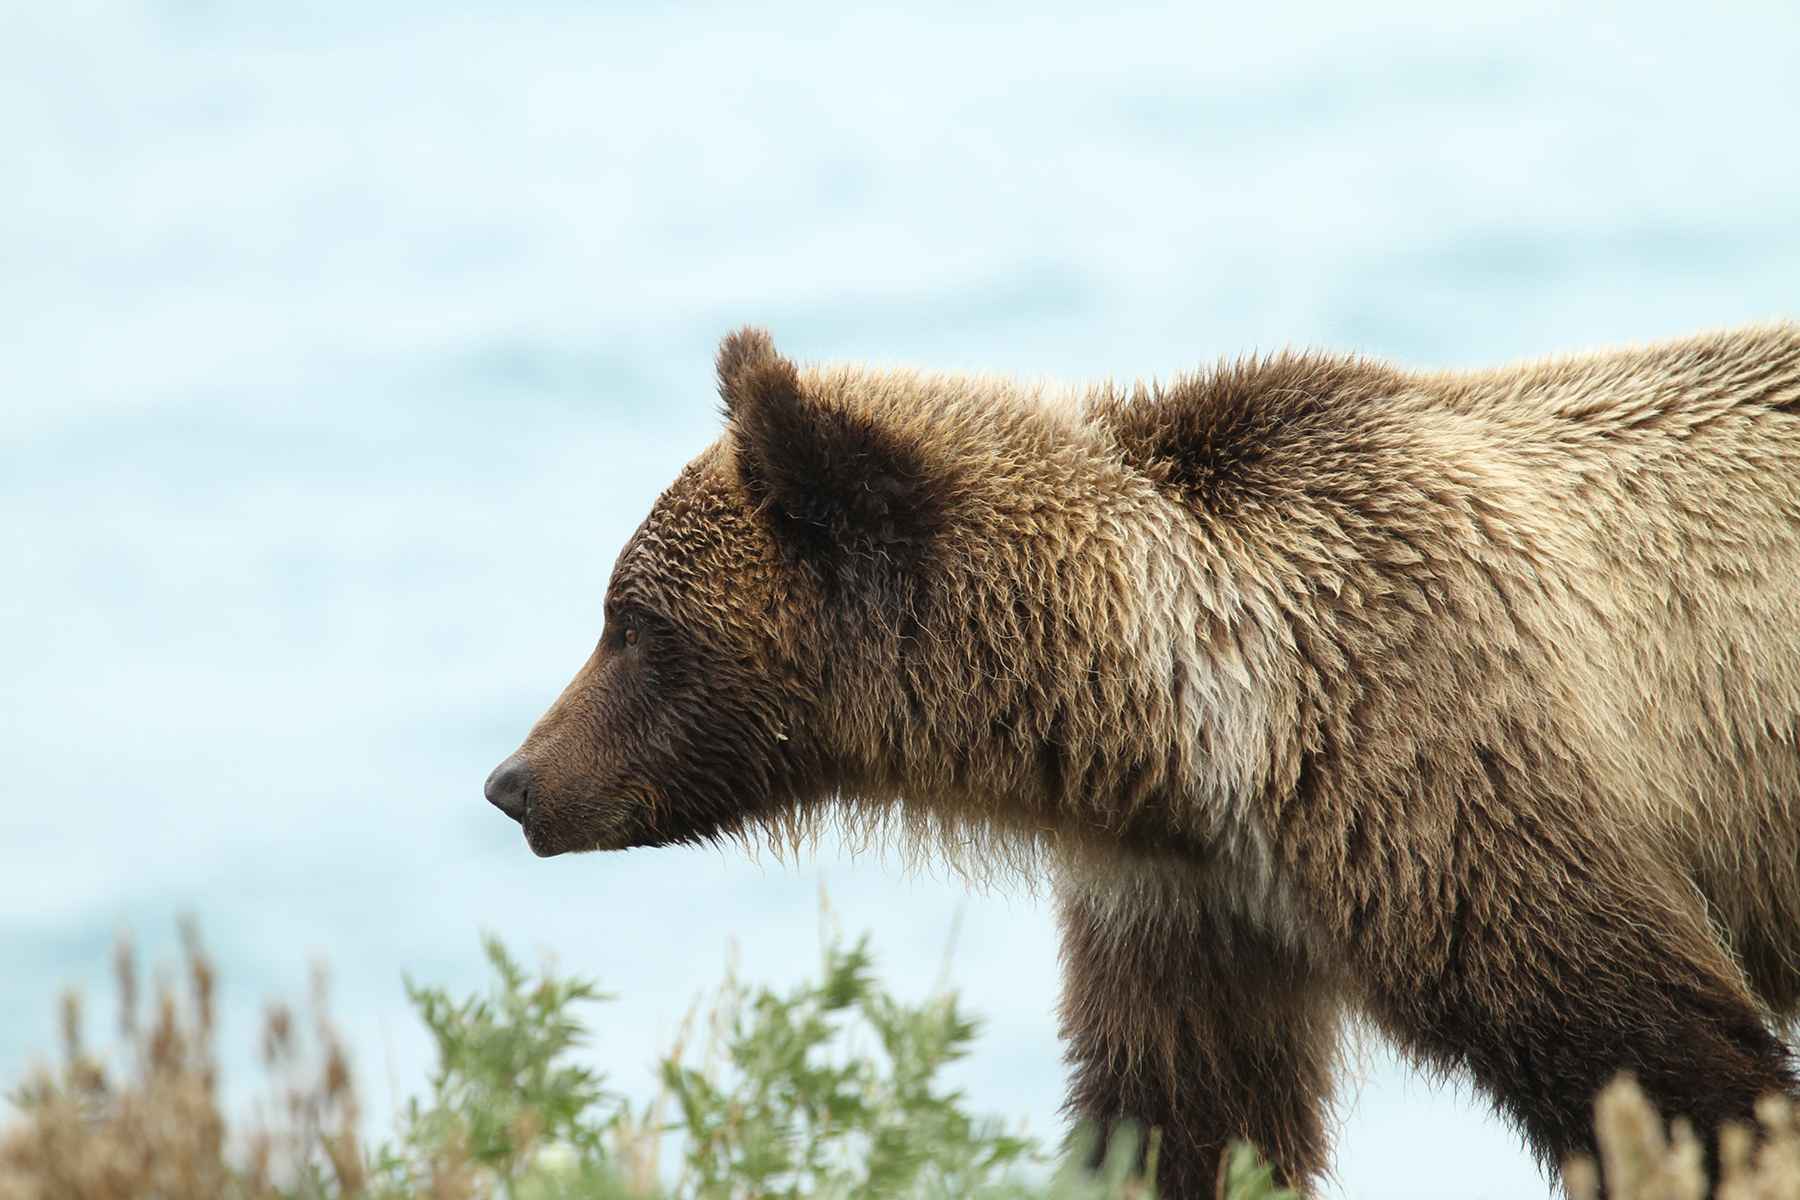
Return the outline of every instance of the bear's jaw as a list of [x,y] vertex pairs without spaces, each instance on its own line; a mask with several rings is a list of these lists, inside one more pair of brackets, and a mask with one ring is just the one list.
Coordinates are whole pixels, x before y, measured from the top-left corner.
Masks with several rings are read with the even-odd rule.
[[569,847],[558,844],[541,831],[541,826],[535,826],[527,815],[527,819],[521,822],[522,830],[527,846],[535,856],[542,858],[550,858],[571,852]]
[[682,838],[635,835],[621,828],[596,831],[588,829],[571,830],[556,822],[524,822],[523,831],[527,846],[538,858],[552,858],[570,854],[609,853],[700,840]]
[[671,847],[720,847],[732,842],[751,852],[761,842],[779,853],[798,852],[817,840],[821,804],[779,801],[746,788],[731,794],[696,793],[654,796],[633,790],[601,796],[559,796],[531,809],[522,823],[528,847],[539,857]]
[[646,845],[662,844],[672,839],[666,836],[647,835],[631,817],[631,802],[620,799],[589,799],[577,797],[551,797],[533,796],[519,820],[526,844],[533,854],[541,858],[600,851],[620,851]]

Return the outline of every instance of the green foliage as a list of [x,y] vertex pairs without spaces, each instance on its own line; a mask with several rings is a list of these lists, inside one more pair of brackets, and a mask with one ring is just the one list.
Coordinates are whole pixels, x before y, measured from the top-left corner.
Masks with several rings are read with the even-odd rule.
[[1298,1200],[1297,1193],[1277,1185],[1271,1168],[1262,1161],[1253,1148],[1241,1142],[1233,1147],[1226,1161],[1222,1190],[1225,1200]]
[[[965,1094],[942,1083],[942,1071],[968,1053],[980,1028],[949,992],[909,1005],[879,985],[865,937],[848,948],[827,942],[819,977],[787,991],[745,987],[729,975],[710,1011],[712,1043],[699,1066],[688,1062],[680,1045],[660,1062],[661,1082],[678,1120],[660,1122],[661,1100],[636,1113],[592,1073],[565,1060],[589,1036],[575,1006],[607,999],[588,981],[528,976],[495,938],[483,942],[497,979],[487,996],[454,1001],[442,990],[407,983],[408,996],[435,1040],[439,1059],[427,1102],[411,1101],[399,1139],[374,1156],[374,1197],[504,1196],[511,1200],[965,1200],[1154,1200],[1154,1191],[1138,1169],[1138,1131],[1126,1128],[1115,1137],[1097,1170],[1086,1169],[1092,1136],[1078,1131],[1069,1154],[1045,1179],[1046,1157],[1034,1141],[967,1111]],[[1295,1200],[1248,1146],[1239,1146],[1229,1160],[1220,1200]],[[683,1163],[674,1182],[656,1178],[657,1149],[666,1138],[678,1143]]]
[[[908,1006],[876,985],[866,939],[847,950],[827,945],[821,979],[784,995],[762,988],[746,994],[729,980],[713,1017],[727,1069],[707,1073],[670,1058],[663,1065],[663,1080],[679,1107],[687,1156],[680,1194],[706,1200],[747,1194],[786,1200],[808,1197],[972,1196],[1005,1182],[1009,1172],[1034,1154],[1031,1142],[1005,1133],[998,1121],[969,1116],[961,1092],[945,1089],[937,1078],[943,1067],[966,1054],[978,1025],[961,1013],[952,994]],[[878,1056],[844,1051],[859,1021],[880,1046]]]
[[[660,1064],[663,1095],[638,1111],[573,1058],[589,1037],[594,1005],[607,999],[590,981],[526,972],[494,937],[483,942],[495,978],[485,992],[456,1000],[443,989],[406,982],[407,995],[434,1042],[437,1060],[426,1094],[408,1101],[394,1139],[371,1155],[361,1148],[353,1073],[321,1006],[313,1026],[314,1052],[285,1007],[270,1010],[263,1049],[284,1124],[233,1130],[217,1103],[211,967],[194,943],[189,946],[193,998],[185,1007],[165,991],[149,1023],[134,1016],[135,971],[125,950],[119,972],[131,1074],[116,1078],[83,1047],[75,1002],[65,1009],[65,1067],[36,1076],[17,1095],[19,1119],[0,1129],[0,1200],[128,1200],[147,1195],[180,1195],[189,1200],[1027,1200],[1154,1200],[1140,1170],[1136,1130],[1121,1131],[1093,1171],[1092,1139],[1079,1132],[1056,1170],[1034,1142],[968,1110],[966,1097],[943,1080],[944,1069],[968,1053],[979,1028],[948,992],[911,1004],[879,986],[867,942],[825,944],[819,977],[786,991],[745,987],[729,975],[704,1021],[711,1034],[692,1062],[684,1039]],[[1221,1200],[1293,1200],[1245,1148],[1230,1160]],[[665,1147],[674,1158],[667,1173],[658,1164]],[[1155,1169],[1155,1131],[1145,1158]]]
[[588,1037],[576,1007],[609,999],[588,981],[562,979],[548,973],[534,980],[492,935],[482,945],[497,979],[488,994],[455,1001],[442,989],[406,982],[407,996],[434,1040],[438,1062],[426,1100],[409,1099],[398,1142],[381,1149],[372,1165],[379,1195],[408,1196],[452,1161],[504,1196],[549,1195],[542,1163],[571,1164],[556,1177],[604,1175],[604,1142],[623,1111],[620,1099],[606,1090],[596,1073],[566,1060]]

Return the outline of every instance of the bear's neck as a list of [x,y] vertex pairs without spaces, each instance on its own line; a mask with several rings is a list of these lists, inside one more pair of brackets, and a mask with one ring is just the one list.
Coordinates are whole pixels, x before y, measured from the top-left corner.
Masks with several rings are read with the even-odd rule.
[[1091,583],[1072,577],[1061,584],[1069,613],[1035,612],[1007,598],[1028,593],[1034,563],[968,583],[963,594],[981,597],[967,622],[928,621],[894,658],[870,668],[868,679],[845,681],[847,694],[891,696],[889,709],[840,713],[830,724],[861,734],[843,795],[849,813],[893,820],[930,840],[1005,858],[1004,846],[1078,845],[1206,858],[1243,833],[1250,808],[1266,791],[1272,770],[1274,713],[1290,687],[1276,651],[1279,612],[1200,554],[1201,541],[1152,508],[1141,544],[1086,547],[1095,559]]

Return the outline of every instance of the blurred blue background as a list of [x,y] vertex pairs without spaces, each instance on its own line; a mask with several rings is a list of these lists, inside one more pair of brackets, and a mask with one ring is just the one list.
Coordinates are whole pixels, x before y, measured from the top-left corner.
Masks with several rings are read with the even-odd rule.
[[[798,866],[677,850],[537,862],[479,788],[592,647],[610,561],[661,487],[715,432],[709,356],[728,326],[766,323],[789,354],[1069,377],[1166,375],[1229,354],[1299,344],[1359,350],[1420,365],[1473,365],[1796,313],[1800,267],[1800,8],[1564,5],[926,6],[880,16],[825,3],[789,8],[447,2],[246,4],[169,0],[0,7],[0,763],[0,1072],[10,1079],[52,1034],[55,989],[75,982],[104,998],[109,945],[122,928],[163,949],[179,912],[196,912],[225,972],[227,1069],[244,1089],[262,999],[303,995],[308,961],[324,956],[377,1120],[424,1077],[428,1047],[406,1011],[398,973],[466,988],[482,981],[478,927],[619,991],[591,1055],[638,1096],[692,996],[718,979],[734,938],[750,978],[796,979],[816,961],[820,880],[847,931],[871,930],[886,975],[917,996],[940,978],[954,913],[964,911],[947,972],[989,1024],[978,1055],[957,1070],[978,1106],[1059,1131],[1054,937],[1041,899],[967,895],[957,882],[829,848]],[[1539,1196],[1547,1190],[1510,1133],[1465,1094],[1429,1085],[1372,1045],[1345,1086],[1338,1195],[1443,1197],[1446,1169],[1478,1197]]]

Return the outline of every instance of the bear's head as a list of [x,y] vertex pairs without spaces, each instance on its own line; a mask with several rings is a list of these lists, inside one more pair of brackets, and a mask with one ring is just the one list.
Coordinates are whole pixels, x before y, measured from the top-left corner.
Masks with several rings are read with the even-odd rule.
[[726,429],[667,489],[619,556],[605,600],[605,629],[592,655],[516,752],[489,777],[487,796],[520,824],[538,855],[765,835],[790,844],[831,814],[868,828],[890,826],[978,847],[990,867],[1011,833],[1090,832],[1109,838],[1166,838],[1200,754],[1237,776],[1256,769],[1255,722],[1234,691],[1246,650],[1229,627],[1242,601],[1191,553],[1173,525],[1180,507],[1120,450],[1120,438],[1079,403],[1047,401],[1008,381],[843,367],[800,370],[758,330],[727,337],[716,361]]

